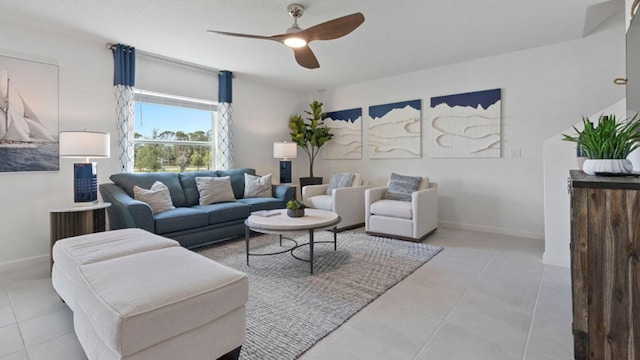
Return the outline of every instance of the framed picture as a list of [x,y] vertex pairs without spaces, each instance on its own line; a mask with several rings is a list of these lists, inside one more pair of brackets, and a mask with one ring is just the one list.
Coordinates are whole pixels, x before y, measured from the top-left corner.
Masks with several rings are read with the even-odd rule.
[[369,107],[368,141],[369,159],[397,158],[421,158],[421,100],[406,101],[373,106]]
[[499,158],[501,154],[501,89],[486,90],[431,98],[431,111],[432,117],[429,125],[428,136],[431,154],[436,158]]
[[335,136],[325,144],[322,154],[324,159],[362,159],[362,108],[355,108],[355,109],[327,112],[323,117],[325,125],[331,129],[331,133]]
[[59,162],[58,129],[59,125],[58,112],[58,66],[49,63],[6,55],[0,53],[0,172],[33,171],[59,171]]

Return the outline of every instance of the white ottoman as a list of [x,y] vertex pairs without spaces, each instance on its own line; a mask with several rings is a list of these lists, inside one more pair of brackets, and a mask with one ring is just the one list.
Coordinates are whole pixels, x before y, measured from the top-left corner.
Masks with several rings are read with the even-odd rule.
[[131,228],[97,233],[73,237],[60,240],[55,243],[52,252],[54,263],[52,271],[52,282],[53,286],[60,296],[73,311],[76,307],[76,295],[80,280],[78,269],[81,265],[94,263],[133,254],[170,247],[179,247],[179,242],[136,228]]
[[248,280],[245,274],[180,247],[170,247],[79,266],[79,276],[84,284],[78,287],[77,307],[74,313],[75,332],[89,359],[144,359],[165,360],[186,359],[193,360],[216,359],[240,347],[245,341],[245,305],[248,300]]

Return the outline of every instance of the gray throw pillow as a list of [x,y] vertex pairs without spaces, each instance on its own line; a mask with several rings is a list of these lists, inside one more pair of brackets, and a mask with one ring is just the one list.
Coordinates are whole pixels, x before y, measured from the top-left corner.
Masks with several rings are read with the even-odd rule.
[[411,201],[412,193],[418,190],[422,177],[416,177],[400,175],[392,172],[390,181],[387,192],[384,197],[386,199],[398,200],[403,201]]
[[200,195],[199,202],[200,205],[207,205],[215,203],[236,201],[231,185],[230,176],[224,177],[196,177],[196,184]]
[[272,174],[268,174],[264,176],[256,176],[249,174],[245,173],[244,176],[245,180],[244,197],[249,198],[272,197]]
[[154,214],[175,208],[172,201],[168,187],[158,180],[148,190],[137,186],[134,186],[133,190],[135,199],[147,203],[152,209]]
[[327,195],[331,195],[333,189],[340,188],[349,187],[352,185],[354,174],[352,173],[332,173],[330,180],[329,185],[326,192]]

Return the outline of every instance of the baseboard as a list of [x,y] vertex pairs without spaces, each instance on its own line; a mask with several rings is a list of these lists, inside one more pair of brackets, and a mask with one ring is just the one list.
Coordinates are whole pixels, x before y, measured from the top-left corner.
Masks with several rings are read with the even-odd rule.
[[558,266],[570,268],[570,259],[563,257],[551,256],[546,252],[544,252],[542,260],[543,264],[548,265]]
[[544,234],[513,229],[485,226],[481,225],[467,224],[453,222],[440,220],[439,222],[439,226],[450,228],[469,230],[505,235],[540,240],[544,240]]
[[14,260],[0,263],[0,272],[11,270],[26,268],[36,265],[40,264],[45,261],[48,263],[49,261],[49,254],[41,255]]

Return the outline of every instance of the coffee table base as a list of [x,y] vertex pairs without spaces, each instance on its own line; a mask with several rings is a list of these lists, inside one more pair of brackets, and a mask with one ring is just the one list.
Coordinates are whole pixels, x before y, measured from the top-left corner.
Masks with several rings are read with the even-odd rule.
[[[334,243],[334,251],[337,251],[337,227],[333,227],[331,231],[333,232],[334,241],[314,241],[314,229],[309,229],[309,243],[299,244],[296,240],[282,236],[282,234],[279,234],[280,246],[282,246],[282,241],[283,239],[291,241],[296,244],[292,247],[281,251],[269,253],[262,253],[258,254],[254,253],[250,253],[250,248],[249,243],[251,230],[249,226],[245,226],[246,255],[247,266],[249,266],[249,256],[262,256],[275,255],[290,252],[293,258],[310,263],[310,273],[313,274],[314,256],[314,245],[318,243]],[[307,245],[309,246],[309,259],[304,259],[299,257],[294,254],[294,250]]]

